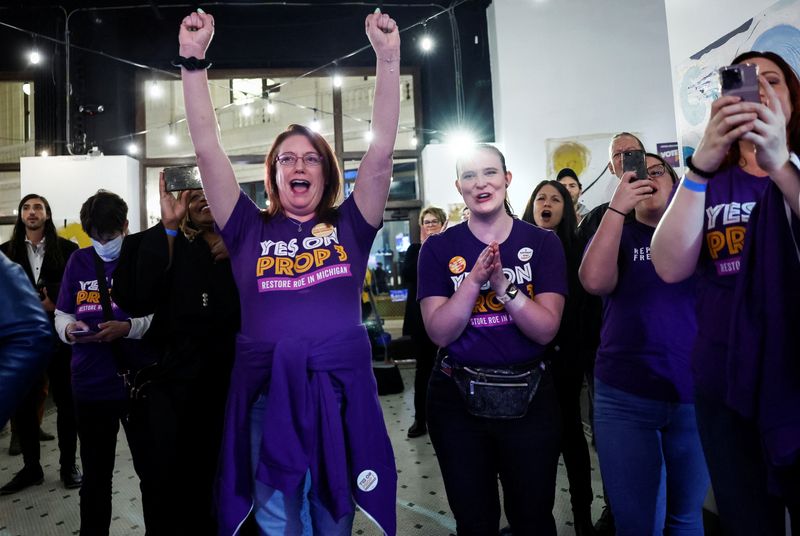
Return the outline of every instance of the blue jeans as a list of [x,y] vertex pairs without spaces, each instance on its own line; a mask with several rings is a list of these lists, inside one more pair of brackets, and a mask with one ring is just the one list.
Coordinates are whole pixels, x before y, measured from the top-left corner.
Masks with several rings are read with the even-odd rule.
[[594,410],[596,443],[603,480],[616,523],[617,536],[672,535],[703,535],[702,505],[709,486],[709,478],[697,429],[694,405],[668,402],[643,398],[615,388],[595,379],[595,405]]
[[[309,470],[304,481],[292,492],[286,494],[263,483],[254,478],[253,496],[255,520],[262,535],[278,535],[295,536],[317,534],[328,536],[351,535],[354,513],[344,517],[336,522],[310,487],[311,481]],[[257,400],[250,411],[251,427],[251,461],[254,474],[258,462],[262,433],[263,414],[266,398],[263,394]]]
[[697,423],[711,476],[717,506],[724,534],[728,536],[776,536],[785,534],[785,518],[784,505],[779,498],[769,495],[767,471],[760,443],[760,435],[754,423],[743,418],[722,404],[696,392]]

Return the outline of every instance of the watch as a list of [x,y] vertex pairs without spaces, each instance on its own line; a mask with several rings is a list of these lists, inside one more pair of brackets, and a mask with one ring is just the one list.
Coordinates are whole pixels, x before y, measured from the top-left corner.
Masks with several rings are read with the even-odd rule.
[[511,282],[503,295],[497,295],[497,299],[500,303],[504,305],[513,300],[517,295],[519,291],[518,287],[517,287]]

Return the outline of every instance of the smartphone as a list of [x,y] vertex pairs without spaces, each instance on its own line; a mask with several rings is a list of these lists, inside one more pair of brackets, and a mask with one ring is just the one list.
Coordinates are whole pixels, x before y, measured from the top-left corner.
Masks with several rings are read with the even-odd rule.
[[632,151],[627,151],[622,154],[622,164],[624,172],[632,171],[635,172],[635,176],[631,180],[631,182],[638,180],[647,178],[647,172],[645,156],[645,152],[640,150],[636,150]]
[[168,167],[164,168],[165,186],[168,192],[198,189],[202,189],[202,183],[199,170],[196,166],[177,166],[173,167]]
[[77,338],[84,337],[97,334],[95,333],[97,332],[90,330],[78,330],[74,331],[68,333],[74,337]]
[[721,93],[724,96],[732,95],[741,97],[743,101],[758,103],[761,102],[759,93],[758,66],[753,64],[739,64],[722,67],[719,70]]

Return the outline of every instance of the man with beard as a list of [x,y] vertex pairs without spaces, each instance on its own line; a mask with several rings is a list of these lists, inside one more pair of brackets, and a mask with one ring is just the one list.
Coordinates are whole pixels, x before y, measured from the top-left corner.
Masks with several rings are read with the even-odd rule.
[[[54,317],[55,305],[67,260],[72,253],[78,249],[78,245],[57,236],[49,204],[45,198],[36,194],[27,194],[19,203],[16,222],[10,241],[0,245],[0,249],[13,261],[22,266],[30,282],[38,292],[40,300],[52,323]],[[81,487],[82,476],[75,462],[77,435],[70,382],[70,363],[71,351],[69,346],[56,341],[48,367],[48,374],[55,404],[57,408],[57,426],[60,457],[60,478],[66,488],[71,489]],[[40,462],[39,431],[39,406],[41,402],[41,394],[47,378],[43,374],[34,384],[20,403],[14,416],[15,428],[18,435],[23,456],[24,466],[0,491],[4,495],[18,492],[32,485],[42,484],[44,476]]]

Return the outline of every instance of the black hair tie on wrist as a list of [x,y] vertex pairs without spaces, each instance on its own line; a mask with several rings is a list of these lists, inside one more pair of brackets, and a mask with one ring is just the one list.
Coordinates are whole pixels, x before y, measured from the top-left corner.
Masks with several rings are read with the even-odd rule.
[[187,58],[182,56],[178,56],[170,63],[176,67],[182,67],[188,71],[205,70],[212,66],[212,63],[205,59],[199,59],[193,56]]
[[698,168],[693,164],[691,154],[686,160],[686,167],[694,173],[699,176],[706,179],[711,179],[715,177],[716,171],[712,172],[705,171]]

